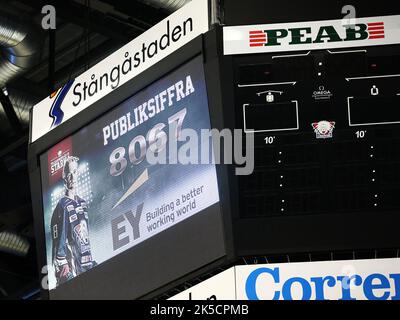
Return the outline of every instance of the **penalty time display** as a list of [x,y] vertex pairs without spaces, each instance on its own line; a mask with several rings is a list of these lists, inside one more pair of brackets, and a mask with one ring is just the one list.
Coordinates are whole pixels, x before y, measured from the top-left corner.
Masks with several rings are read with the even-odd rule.
[[210,129],[210,122],[202,59],[198,56],[129,98],[101,117],[51,148],[40,157],[48,274],[48,281],[50,290],[147,239],[202,211],[219,201],[215,164],[194,164],[182,163],[180,156],[200,151],[200,140],[190,143],[190,149],[183,133],[186,128],[199,135],[202,129]]

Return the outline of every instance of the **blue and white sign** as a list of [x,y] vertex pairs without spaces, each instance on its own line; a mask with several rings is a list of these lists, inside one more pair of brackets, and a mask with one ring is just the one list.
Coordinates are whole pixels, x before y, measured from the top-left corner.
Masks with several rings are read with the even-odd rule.
[[235,266],[201,283],[186,290],[171,298],[171,300],[289,300],[400,300],[400,259],[373,259],[367,260],[331,261],[302,263],[266,264]]
[[197,0],[190,2],[100,62],[76,78],[72,80],[33,107],[31,129],[31,144],[35,141],[61,124],[79,113],[126,82],[135,77],[195,38],[209,30],[208,0]]
[[237,300],[243,300],[400,300],[400,259],[375,259],[373,260],[358,260],[300,263],[276,264],[236,266]]

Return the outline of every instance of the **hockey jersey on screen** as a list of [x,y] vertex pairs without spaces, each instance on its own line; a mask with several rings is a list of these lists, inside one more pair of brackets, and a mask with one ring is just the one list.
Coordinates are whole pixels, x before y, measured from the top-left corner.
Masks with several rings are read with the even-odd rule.
[[[60,199],[53,213],[51,221],[52,239],[52,259],[56,272],[57,284],[62,283],[72,278],[93,267],[93,262],[89,237],[88,222],[88,211],[86,201],[76,195],[73,199],[66,196]],[[67,263],[70,271],[68,275],[61,275],[60,271]]]

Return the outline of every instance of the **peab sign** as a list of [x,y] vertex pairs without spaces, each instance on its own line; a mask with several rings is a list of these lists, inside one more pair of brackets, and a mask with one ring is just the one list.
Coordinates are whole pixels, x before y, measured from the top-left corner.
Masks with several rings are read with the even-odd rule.
[[35,141],[62,123],[71,118],[110,92],[136,76],[209,29],[208,0],[196,0],[190,2],[183,7],[142,34],[73,80],[71,80],[61,88],[33,107],[31,129],[31,142]]
[[[218,297],[222,300],[226,299],[247,300],[400,300],[400,259],[372,259],[370,260],[330,261],[322,262],[298,263],[252,265],[235,266],[225,272],[234,272],[234,280],[224,277],[218,279],[216,275],[213,282],[199,284],[177,295],[175,299],[196,299],[201,300],[205,297]],[[231,295],[221,294],[222,290],[228,287],[232,288],[232,281],[234,281],[234,290]]]
[[355,19],[355,24],[351,26],[345,24],[343,20],[337,20],[319,21],[278,24],[253,25],[224,27],[223,31],[224,39],[224,55],[260,53],[265,52],[277,52],[311,50],[317,50],[384,45],[396,44],[400,43],[400,16],[398,15]]

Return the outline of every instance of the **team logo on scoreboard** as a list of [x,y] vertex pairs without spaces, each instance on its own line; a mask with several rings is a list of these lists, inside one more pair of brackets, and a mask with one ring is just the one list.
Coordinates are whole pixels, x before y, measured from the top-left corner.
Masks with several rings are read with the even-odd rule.
[[67,138],[53,147],[48,154],[48,165],[49,181],[51,185],[57,182],[61,179],[62,175],[62,170],[64,166],[65,162],[72,153],[73,151],[71,138]]
[[385,26],[384,22],[374,22],[370,23],[364,23],[356,24],[354,27],[348,28],[349,26],[343,26],[344,30],[339,30],[338,26],[330,25],[321,26],[317,29],[311,26],[307,27],[284,29],[286,28],[266,30],[249,30],[249,47],[274,46],[281,46],[282,44],[295,45],[318,43],[351,41],[385,39]]
[[59,174],[63,168],[66,160],[67,160],[70,155],[70,151],[68,150],[63,150],[61,149],[57,151],[57,156],[51,160],[50,165],[50,175],[53,176]]
[[333,130],[335,127],[335,122],[323,120],[315,123],[312,123],[312,126],[316,135],[317,140],[318,139],[322,139],[331,138],[333,137]]

